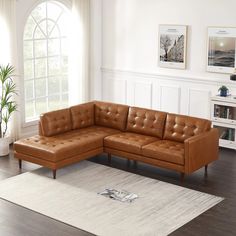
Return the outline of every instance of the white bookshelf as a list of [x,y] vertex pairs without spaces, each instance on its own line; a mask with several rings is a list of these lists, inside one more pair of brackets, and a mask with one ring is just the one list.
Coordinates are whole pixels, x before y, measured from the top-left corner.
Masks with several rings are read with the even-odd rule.
[[220,138],[219,143],[221,147],[231,148],[236,150],[236,95],[232,95],[225,97],[215,96],[211,98],[211,113],[212,125],[219,130]]

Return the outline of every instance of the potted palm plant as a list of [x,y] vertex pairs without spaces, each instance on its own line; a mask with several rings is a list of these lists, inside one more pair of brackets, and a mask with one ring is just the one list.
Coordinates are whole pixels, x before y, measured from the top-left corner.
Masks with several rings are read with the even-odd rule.
[[14,67],[9,65],[5,66],[0,66],[0,156],[4,156],[9,154],[9,137],[7,136],[8,126],[11,117],[13,113],[13,112],[17,110],[17,105],[13,98],[14,94],[16,94],[16,85],[13,80],[12,78],[14,70]]

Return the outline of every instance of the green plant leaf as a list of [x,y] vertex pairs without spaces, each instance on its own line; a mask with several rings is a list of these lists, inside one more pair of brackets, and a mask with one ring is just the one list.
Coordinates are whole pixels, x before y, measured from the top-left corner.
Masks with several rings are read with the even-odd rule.
[[15,68],[9,64],[5,66],[1,65],[0,66],[0,80],[1,86],[0,84],[1,89],[0,100],[0,138],[4,137],[7,131],[9,121],[13,112],[17,110],[17,105],[15,101],[14,100],[14,95],[17,95],[17,88],[12,78]]

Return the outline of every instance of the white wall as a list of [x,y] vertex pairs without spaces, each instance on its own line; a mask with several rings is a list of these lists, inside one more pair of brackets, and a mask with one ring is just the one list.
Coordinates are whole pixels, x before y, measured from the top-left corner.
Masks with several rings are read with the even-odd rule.
[[[176,1],[172,0],[103,0],[103,67],[108,68],[114,68],[139,71],[165,73],[176,75],[185,74],[183,75],[202,76],[228,78],[228,76],[211,74],[206,72],[206,54],[207,26],[236,26],[236,20],[235,16],[236,0],[180,0]],[[187,70],[184,71],[169,69],[158,68],[158,30],[159,24],[176,24],[189,26],[188,39],[188,43]]]
[[[174,112],[210,118],[210,96],[216,94],[218,87],[222,84],[226,84],[230,88],[232,92],[236,92],[236,88],[233,82],[229,81],[229,74],[219,74],[206,72],[207,30],[207,26],[236,26],[236,20],[235,16],[236,0],[180,0],[176,1],[172,0],[103,0],[103,40],[102,51],[103,59],[102,63],[103,71],[103,99],[130,104],[154,108]],[[187,66],[187,70],[168,69],[158,67],[158,30],[159,24],[169,24],[188,25]]]

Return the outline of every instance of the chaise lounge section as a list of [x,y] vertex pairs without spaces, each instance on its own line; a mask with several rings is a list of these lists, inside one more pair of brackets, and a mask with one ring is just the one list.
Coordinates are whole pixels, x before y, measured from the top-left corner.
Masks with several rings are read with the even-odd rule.
[[53,177],[56,178],[56,170],[63,167],[105,152],[110,160],[112,154],[125,158],[146,163],[160,167],[174,170],[180,172],[182,180],[185,174],[189,174],[207,165],[213,161],[218,159],[218,147],[219,137],[217,129],[211,127],[211,123],[209,120],[141,108],[105,102],[94,101],[64,109],[46,113],[41,115],[39,125],[39,135],[24,139],[19,140],[14,143],[14,155],[19,161],[20,169],[22,164],[22,160],[38,164],[53,170]]

